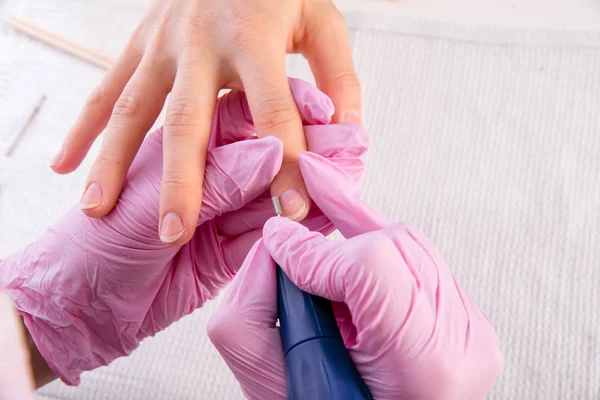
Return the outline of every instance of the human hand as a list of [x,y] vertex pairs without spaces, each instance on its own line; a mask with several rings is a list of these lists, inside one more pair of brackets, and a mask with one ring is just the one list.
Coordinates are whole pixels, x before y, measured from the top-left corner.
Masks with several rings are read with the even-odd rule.
[[27,348],[24,342],[24,334],[16,312],[9,297],[0,291],[0,400],[22,400],[33,399],[33,384]]
[[274,218],[265,223],[263,240],[256,244],[230,286],[218,310],[209,322],[208,335],[239,381],[245,395],[250,399],[284,398],[286,393],[285,361],[277,319],[276,262],[296,285],[306,292],[332,300],[340,331],[355,365],[376,399],[484,399],[501,368],[501,354],[494,329],[485,315],[460,286],[431,242],[415,228],[406,224],[391,224],[361,201],[360,192],[354,181],[332,163],[315,154],[305,153],[300,156],[300,167],[312,199],[348,240],[330,242],[322,235],[285,218]]
[[[274,138],[254,139],[255,134],[244,93],[233,92],[220,99],[216,110],[204,183],[203,203],[193,239],[182,247],[166,245],[157,235],[159,191],[161,173],[162,131],[155,132],[146,139],[129,172],[122,194],[113,212],[101,219],[89,219],[75,208],[50,229],[42,238],[3,262],[0,271],[0,281],[10,292],[38,349],[55,373],[69,384],[78,384],[80,372],[107,364],[116,358],[131,353],[145,337],[153,335],[215,296],[233,277],[252,245],[261,236],[268,187],[281,165],[282,153],[281,142]],[[321,125],[306,128],[309,146],[316,152],[331,159],[357,178],[365,170],[358,157],[366,151],[368,139],[364,130],[352,125]],[[328,98],[306,82],[293,79],[289,82],[306,124],[327,124],[333,108]],[[332,224],[315,208],[305,221],[327,232]]]
[[297,153],[306,150],[301,118],[294,101],[285,72],[285,52],[300,52],[308,58],[319,87],[332,98],[337,111],[332,122],[360,123],[360,87],[355,73],[344,20],[331,0],[254,0],[209,1],[205,0],[155,0],[119,58],[89,99],[53,162],[53,169],[59,173],[68,173],[77,168],[100,132],[106,128],[103,144],[89,174],[86,192],[81,201],[82,212],[91,217],[105,216],[115,207],[129,168],[147,132],[154,123],[170,93],[164,130],[164,166],[160,191],[159,224],[162,241],[183,244],[192,238],[201,203],[204,172],[211,120],[218,90],[222,88],[245,89],[258,137],[275,136],[284,143],[283,166],[271,187],[272,195],[281,196],[285,215],[302,220],[310,210],[309,198],[297,165]]

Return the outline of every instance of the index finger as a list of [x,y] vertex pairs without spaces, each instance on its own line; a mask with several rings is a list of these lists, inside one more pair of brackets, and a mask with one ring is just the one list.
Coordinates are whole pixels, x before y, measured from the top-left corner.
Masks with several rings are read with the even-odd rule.
[[160,198],[160,237],[163,242],[183,244],[190,240],[195,230],[201,205],[204,173],[213,115],[218,91],[216,65],[210,61],[202,61],[202,54],[185,54],[180,62],[165,119],[163,142],[163,174]]

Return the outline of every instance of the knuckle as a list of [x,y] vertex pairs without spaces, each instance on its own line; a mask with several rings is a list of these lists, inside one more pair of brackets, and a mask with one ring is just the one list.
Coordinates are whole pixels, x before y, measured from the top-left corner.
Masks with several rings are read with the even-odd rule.
[[314,32],[319,32],[319,34],[311,34],[312,41],[322,40],[322,36],[333,38],[338,38],[347,35],[348,30],[345,19],[342,14],[336,6],[332,4],[330,4],[320,11],[312,21],[313,29]]
[[345,19],[342,14],[337,7],[331,7],[325,15],[326,15],[327,26],[329,26],[329,29],[337,31],[345,32],[347,31],[347,27]]
[[345,70],[335,75],[332,81],[334,91],[335,90],[347,90],[351,89],[360,92],[361,88],[360,82],[354,70]]
[[257,49],[257,45],[264,46],[264,43],[259,43],[259,38],[266,38],[264,34],[268,24],[261,12],[257,10],[255,6],[245,0],[234,0],[226,12],[227,18],[230,22],[226,28],[222,32],[227,43],[232,47],[243,57],[251,55],[253,51]]
[[194,101],[186,98],[174,98],[169,104],[165,120],[165,126],[170,135],[179,135],[186,134],[186,130],[170,129],[171,128],[182,128],[198,126],[201,109]]
[[181,31],[183,41],[186,45],[195,47],[200,45],[206,42],[207,38],[208,26],[205,15],[196,13],[190,13],[186,18]]
[[178,193],[185,192],[189,193],[194,187],[194,186],[189,179],[186,179],[186,175],[184,171],[176,169],[165,169],[163,173],[162,184],[165,189],[167,194],[172,193]]
[[250,20],[246,20],[232,27],[229,31],[229,39],[234,48],[235,48],[242,52],[243,55],[247,55],[253,47],[255,43],[254,42],[255,35],[252,35],[254,23]]
[[87,103],[88,106],[93,107],[97,107],[103,105],[107,100],[106,90],[104,86],[100,85],[101,86],[96,87],[93,91],[89,96]]
[[103,169],[107,167],[112,167],[116,165],[118,166],[123,164],[121,160],[117,156],[116,154],[112,152],[105,149],[100,149],[97,154],[94,163],[94,167]]
[[297,111],[294,104],[291,104],[288,100],[285,95],[272,93],[265,96],[257,102],[256,109],[256,114],[253,119],[255,127],[259,130],[270,130],[286,124],[296,119],[297,117]]
[[139,111],[139,106],[140,104],[137,96],[132,93],[124,92],[119,98],[115,104],[113,111],[113,115],[128,118],[134,117]]

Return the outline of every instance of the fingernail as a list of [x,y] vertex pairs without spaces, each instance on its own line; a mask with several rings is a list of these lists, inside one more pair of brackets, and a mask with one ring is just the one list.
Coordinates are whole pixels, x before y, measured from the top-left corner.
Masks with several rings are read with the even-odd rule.
[[52,159],[50,163],[50,167],[54,167],[55,166],[61,161],[64,155],[64,150],[62,149],[60,149],[57,153]]
[[295,189],[288,189],[279,196],[282,209],[284,216],[292,220],[297,220],[303,217],[308,211],[308,203],[306,199],[301,192]]
[[80,202],[80,207],[82,210],[86,210],[94,208],[100,205],[102,200],[103,192],[102,187],[97,183],[93,183],[89,185]]
[[346,123],[362,126],[362,123],[360,111],[356,110],[350,110],[352,111],[347,111],[344,113],[343,122]]
[[160,233],[160,238],[162,242],[167,243],[172,243],[176,241],[181,238],[185,231],[183,220],[178,214],[171,212],[164,215],[162,223]]

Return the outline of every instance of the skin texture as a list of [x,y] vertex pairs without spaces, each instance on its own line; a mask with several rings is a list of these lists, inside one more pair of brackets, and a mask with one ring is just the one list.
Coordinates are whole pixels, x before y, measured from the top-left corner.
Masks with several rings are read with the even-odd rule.
[[302,128],[302,118],[294,102],[285,71],[285,53],[300,53],[307,58],[314,73],[318,87],[332,99],[336,111],[331,121],[360,124],[360,85],[355,73],[344,19],[330,0],[155,0],[114,65],[84,106],[80,115],[51,164],[56,173],[68,173],[77,168],[100,133],[105,131],[100,152],[91,169],[81,205],[83,212],[90,217],[104,217],[114,208],[127,173],[146,133],[154,123],[169,95],[164,132],[163,170],[159,209],[161,240],[180,246],[191,239],[203,196],[202,185],[213,109],[218,91],[223,88],[242,89],[246,92],[258,137],[275,136],[284,143],[283,165],[271,188],[271,194],[281,197],[285,215],[297,220],[305,218],[310,208],[310,200],[297,165],[297,154],[308,149]]
[[[35,345],[51,369],[67,384],[77,385],[81,373],[108,364],[116,358],[129,355],[144,338],[155,334],[216,296],[232,279],[252,246],[261,235],[263,224],[274,214],[268,187],[279,170],[283,157],[283,144],[274,137],[257,138],[244,92],[232,92],[219,100],[212,124],[209,155],[205,173],[203,202],[196,224],[193,240],[180,247],[163,243],[157,235],[159,196],[162,167],[160,161],[164,133],[161,128],[147,137],[130,170],[123,191],[113,212],[102,218],[88,218],[76,206],[54,224],[37,240],[0,263],[0,285],[12,299]],[[330,160],[358,180],[365,170],[360,157],[368,150],[369,138],[360,126],[329,124],[333,109],[330,99],[307,82],[290,79],[290,86],[306,127],[306,140],[310,150]],[[334,229],[330,222],[315,206],[302,223],[314,230],[328,234]],[[47,382],[43,364],[33,363],[38,383]]]
[[316,154],[302,153],[299,160],[304,179],[314,202],[347,239],[331,241],[324,236],[286,218],[273,217],[265,225],[262,239],[254,246],[209,323],[208,334],[239,382],[246,397],[250,399],[268,399],[285,398],[286,388],[285,359],[277,319],[276,262],[299,288],[309,293],[331,300],[343,340],[358,370],[375,399],[470,400],[484,399],[501,369],[502,359],[495,330],[489,320],[454,278],[448,266],[430,241],[416,228],[407,224],[392,224],[361,200],[361,193],[355,181],[336,165]]

